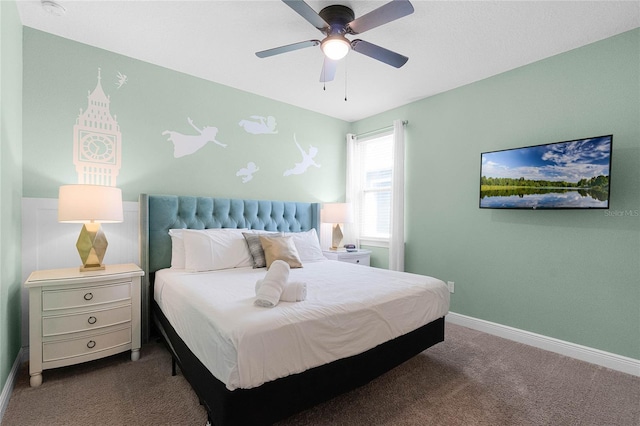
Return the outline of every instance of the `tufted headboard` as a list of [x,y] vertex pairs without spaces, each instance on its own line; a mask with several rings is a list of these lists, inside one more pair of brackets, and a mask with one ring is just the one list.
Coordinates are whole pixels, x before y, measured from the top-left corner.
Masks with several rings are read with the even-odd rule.
[[319,235],[320,204],[312,203],[251,200],[169,195],[153,195],[141,194],[139,198],[140,254],[141,267],[145,272],[142,293],[142,328],[145,341],[148,339],[149,329],[150,286],[153,282],[154,274],[157,270],[170,267],[171,259],[171,239],[168,233],[169,229],[183,228],[192,229],[223,228],[242,228],[288,232],[301,232],[315,228]]

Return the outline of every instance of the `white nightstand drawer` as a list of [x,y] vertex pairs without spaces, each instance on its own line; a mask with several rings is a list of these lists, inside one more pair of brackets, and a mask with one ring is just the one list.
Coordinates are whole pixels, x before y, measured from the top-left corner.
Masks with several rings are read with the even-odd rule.
[[42,292],[42,310],[45,311],[96,305],[114,302],[131,298],[131,282],[126,282],[111,285],[97,286],[86,288],[80,288],[65,290],[50,290]]
[[131,343],[131,326],[114,331],[105,333],[100,333],[87,337],[43,343],[42,348],[42,358],[43,362],[52,361],[84,355],[105,350],[119,346],[127,345]]
[[365,266],[370,266],[370,259],[371,251],[367,250],[361,250],[350,252],[340,250],[336,251],[330,251],[323,251],[323,255],[328,259],[333,260]]
[[118,308],[101,310],[68,315],[54,316],[43,317],[42,332],[43,336],[50,336],[102,328],[109,326],[125,323],[131,321],[131,305],[128,304]]
[[345,256],[340,258],[340,261],[344,262],[357,264],[366,266],[370,266],[370,257],[367,253],[367,255],[363,255]]

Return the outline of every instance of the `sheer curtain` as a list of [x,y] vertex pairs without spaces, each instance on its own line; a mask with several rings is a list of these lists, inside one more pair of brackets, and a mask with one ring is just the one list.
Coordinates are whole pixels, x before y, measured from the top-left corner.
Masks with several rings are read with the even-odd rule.
[[360,245],[359,225],[358,221],[360,217],[359,205],[356,200],[360,185],[359,172],[359,164],[356,153],[357,147],[357,136],[350,133],[346,135],[346,144],[347,148],[346,157],[346,163],[347,167],[346,174],[346,193],[345,202],[352,204],[354,223],[345,224],[344,241],[347,243],[352,243],[359,247]]
[[404,271],[404,247],[405,243],[404,234],[404,165],[405,161],[404,122],[401,120],[395,120],[393,124],[394,130],[394,148],[393,159],[394,157],[392,180],[391,211],[391,224],[389,246],[389,270]]
[[[389,236],[389,270],[404,271],[404,182],[405,144],[404,129],[405,121],[396,119],[393,124],[393,133],[394,137],[393,148],[393,169],[392,174]],[[362,217],[360,194],[363,189],[361,185],[361,164],[359,160],[361,154],[356,134],[347,134],[346,139],[347,150],[346,155],[347,164],[346,177],[346,202],[352,204],[355,223],[345,224],[344,241],[355,244],[359,247],[361,238],[359,221]]]

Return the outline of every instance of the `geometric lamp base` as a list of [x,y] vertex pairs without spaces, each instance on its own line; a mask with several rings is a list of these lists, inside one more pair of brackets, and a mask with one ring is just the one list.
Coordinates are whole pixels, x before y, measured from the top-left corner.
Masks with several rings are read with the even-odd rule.
[[104,270],[105,268],[102,262],[105,255],[108,244],[106,237],[101,228],[100,223],[84,223],[76,245],[77,249],[83,264],[80,268],[80,272],[87,271]]
[[333,227],[332,232],[332,244],[330,248],[330,250],[337,250],[339,247],[341,243],[343,238],[343,234],[341,230],[340,226],[341,225],[336,223]]

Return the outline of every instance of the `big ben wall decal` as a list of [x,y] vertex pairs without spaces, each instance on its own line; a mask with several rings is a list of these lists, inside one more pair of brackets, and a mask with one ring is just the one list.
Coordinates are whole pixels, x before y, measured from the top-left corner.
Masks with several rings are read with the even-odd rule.
[[74,126],[74,162],[78,176],[78,183],[111,186],[116,186],[116,181],[121,165],[121,133],[115,116],[110,114],[110,98],[105,93],[101,84],[101,72],[99,67],[98,71],[97,84],[94,90],[88,94],[88,105],[86,111],[81,110]]

